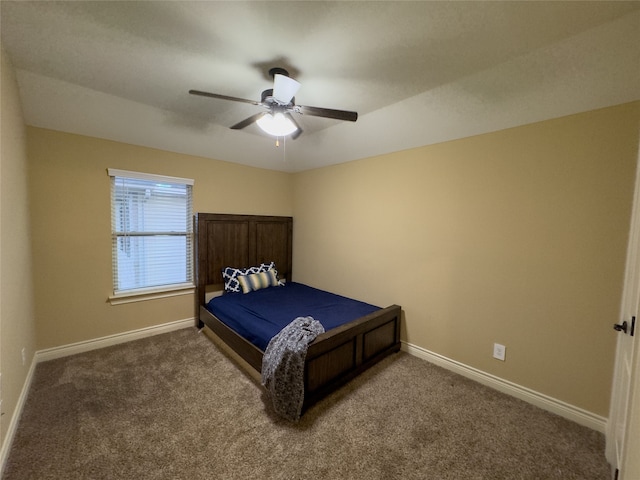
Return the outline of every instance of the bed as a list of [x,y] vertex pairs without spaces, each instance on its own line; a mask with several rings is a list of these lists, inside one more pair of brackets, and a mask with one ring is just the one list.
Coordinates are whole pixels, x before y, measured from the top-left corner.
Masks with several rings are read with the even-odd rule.
[[[223,269],[229,266],[245,267],[274,262],[279,279],[287,285],[283,289],[295,286],[292,280],[292,243],[293,217],[197,213],[194,220],[197,300],[197,327],[202,328],[207,327],[223,342],[259,373],[261,369],[264,351],[208,310],[207,303],[224,291]],[[368,313],[318,335],[308,346],[304,370],[304,398],[303,411],[359,374],[389,355],[400,350],[400,334],[401,308],[397,304],[382,308],[375,307]]]

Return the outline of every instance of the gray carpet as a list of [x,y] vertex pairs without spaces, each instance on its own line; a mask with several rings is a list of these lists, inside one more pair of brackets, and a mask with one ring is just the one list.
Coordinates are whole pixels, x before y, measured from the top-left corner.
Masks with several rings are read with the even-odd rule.
[[191,328],[39,364],[36,372],[3,476],[4,480],[45,479],[459,479],[609,479],[609,468],[605,460],[603,435],[403,353],[392,356],[310,409],[296,425],[275,418],[265,403],[259,385],[204,335]]

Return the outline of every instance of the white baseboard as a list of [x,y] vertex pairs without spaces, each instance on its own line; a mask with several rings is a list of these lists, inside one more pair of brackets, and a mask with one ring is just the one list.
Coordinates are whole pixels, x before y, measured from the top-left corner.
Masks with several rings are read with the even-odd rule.
[[93,350],[107,347],[136,340],[193,326],[195,326],[195,318],[190,318],[171,322],[159,325],[121,333],[99,338],[67,345],[41,350],[35,353],[37,363],[64,357]]
[[427,350],[402,341],[402,350],[412,355],[420,358],[502,392],[525,401],[538,407],[605,434],[607,419],[588,411],[503,379]]
[[0,450],[0,478],[2,478],[4,472],[4,468],[9,455],[10,450],[17,428],[22,411],[28,395],[29,389],[31,385],[36,365],[35,355],[33,358],[14,411],[9,423],[5,437]]
[[76,343],[37,351],[34,356],[15,409],[12,415],[3,444],[0,450],[0,479],[3,473],[17,427],[32,381],[36,366],[40,362],[51,360],[110,346],[144,338],[181,329],[195,326],[195,318],[188,318],[159,325]]

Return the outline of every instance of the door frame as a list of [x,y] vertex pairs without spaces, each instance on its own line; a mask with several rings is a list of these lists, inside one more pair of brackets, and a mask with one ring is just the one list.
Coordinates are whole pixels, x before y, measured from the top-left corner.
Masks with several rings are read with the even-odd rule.
[[[635,405],[640,403],[640,318],[639,314],[640,298],[640,146],[639,144],[633,205],[630,226],[623,291],[619,318],[620,322],[627,321],[631,326],[631,315],[636,317],[635,334],[630,336],[630,331],[617,333],[616,355],[610,405],[610,411],[606,431],[606,457],[612,468],[612,478],[619,480],[640,478],[640,464],[630,452],[640,444],[640,405]],[[617,442],[617,435],[622,428],[621,443]]]

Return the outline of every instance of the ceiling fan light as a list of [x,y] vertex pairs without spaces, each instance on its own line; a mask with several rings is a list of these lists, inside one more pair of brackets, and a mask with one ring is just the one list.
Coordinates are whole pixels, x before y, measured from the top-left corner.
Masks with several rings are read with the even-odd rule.
[[274,115],[270,114],[266,114],[256,121],[257,125],[267,134],[278,137],[283,137],[291,134],[297,131],[298,129],[294,122],[283,114],[279,112]]
[[279,104],[288,105],[299,89],[301,84],[295,80],[287,76],[280,74],[274,74],[274,80],[273,97]]

